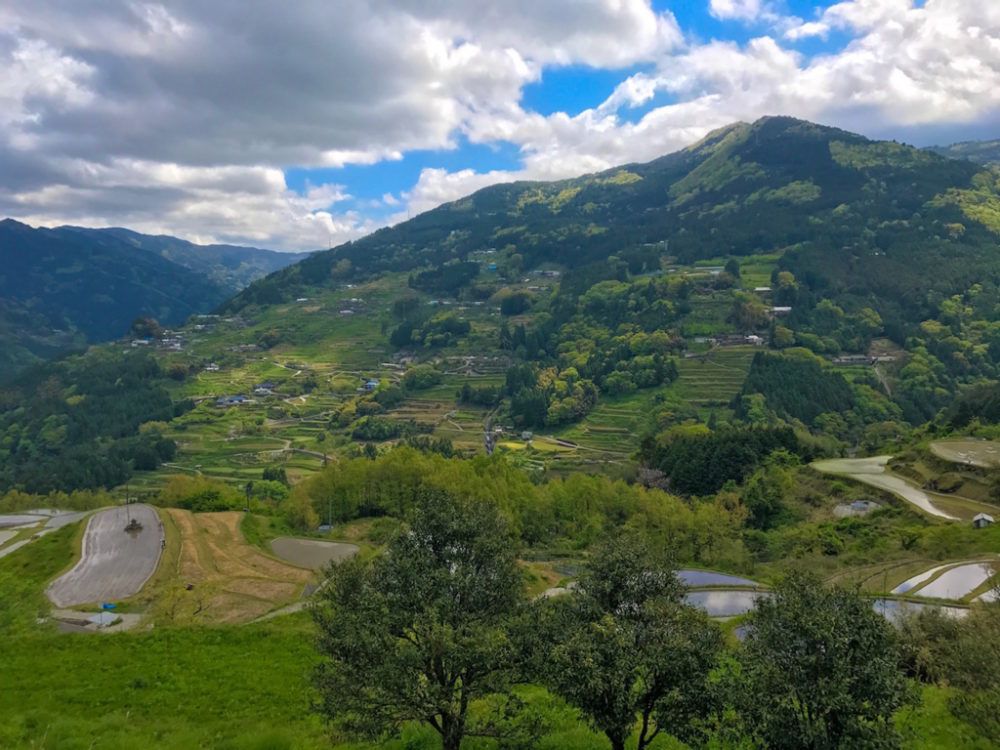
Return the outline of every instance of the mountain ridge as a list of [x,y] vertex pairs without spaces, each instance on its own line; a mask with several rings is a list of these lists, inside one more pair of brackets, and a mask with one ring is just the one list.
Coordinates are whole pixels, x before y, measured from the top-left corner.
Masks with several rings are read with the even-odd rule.
[[[250,285],[224,306],[229,310],[293,299],[307,285],[328,283],[332,276],[364,276],[388,270],[412,270],[465,260],[474,250],[507,248],[522,257],[526,269],[549,261],[583,266],[604,263],[610,255],[639,255],[644,244],[669,242],[670,254],[684,261],[807,245],[814,249],[868,248],[873,244],[864,230],[887,220],[905,223],[921,212],[932,214],[923,234],[932,235],[947,223],[965,222],[970,235],[982,236],[976,222],[961,204],[983,167],[889,141],[875,141],[856,134],[787,117],[767,117],[750,124],[738,122],[715,131],[694,145],[642,164],[632,163],[571,179],[548,182],[526,181],[490,186],[365,237],[319,253]],[[823,237],[814,230],[817,220],[830,228]]]
[[135,317],[153,317],[165,325],[181,325],[191,314],[208,312],[255,278],[304,256],[226,245],[207,246],[202,255],[198,245],[167,236],[153,237],[123,229],[90,229],[75,227],[34,227],[10,218],[0,220],[0,297],[0,343],[5,351],[0,359],[0,377],[5,378],[43,360],[124,335]]

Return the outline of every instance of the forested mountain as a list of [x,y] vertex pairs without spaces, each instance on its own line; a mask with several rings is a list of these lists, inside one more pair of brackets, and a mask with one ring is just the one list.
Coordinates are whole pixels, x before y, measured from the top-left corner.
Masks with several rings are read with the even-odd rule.
[[305,259],[310,253],[285,253],[253,247],[219,244],[201,245],[168,235],[147,235],[123,228],[92,229],[66,226],[58,230],[71,230],[90,237],[100,238],[111,236],[139,249],[151,252],[191,270],[221,286],[230,293],[236,293],[259,278]]
[[915,286],[953,287],[972,278],[969,264],[949,264],[945,274],[925,273],[941,260],[957,253],[976,261],[992,259],[999,223],[996,176],[976,165],[891,142],[876,142],[844,131],[780,116],[721,128],[693,146],[645,164],[633,164],[557,183],[523,182],[493,186],[362,239],[313,256],[250,286],[230,303],[229,308],[292,299],[303,285],[323,284],[332,277],[414,269],[465,260],[472,251],[494,249],[528,268],[547,262],[569,264],[584,288],[607,272],[609,256],[627,262],[632,272],[657,266],[662,255],[681,261],[786,249],[786,265],[807,272],[819,288],[835,285],[853,294],[885,296],[889,306],[921,302],[911,296]]
[[966,160],[985,165],[1000,165],[1000,139],[996,140],[958,142],[947,146],[936,146],[928,149],[938,154],[952,158]]
[[254,279],[303,258],[306,254],[285,254],[260,249],[221,245],[199,246],[173,237],[143,235],[123,229],[35,228],[9,219],[0,222],[0,378],[7,377],[32,364],[83,346],[87,342],[105,341],[125,334],[134,318],[145,316],[154,318],[164,325],[178,325],[193,313],[207,312]]

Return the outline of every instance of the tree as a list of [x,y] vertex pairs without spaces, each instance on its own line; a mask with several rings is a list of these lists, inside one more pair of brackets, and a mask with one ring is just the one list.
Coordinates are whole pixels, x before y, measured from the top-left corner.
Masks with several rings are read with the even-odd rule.
[[131,322],[130,333],[137,338],[142,338],[146,339],[157,338],[162,334],[162,328],[156,319],[151,317],[138,317]]
[[495,506],[483,501],[461,501],[441,492],[422,493],[410,524],[391,541],[385,554],[369,562],[356,560],[336,566],[313,614],[320,631],[319,650],[324,658],[315,675],[323,713],[352,734],[381,738],[409,720],[429,723],[441,736],[444,750],[458,750],[464,737],[477,729],[470,726],[469,704],[495,694],[505,695],[516,676],[510,626],[523,601],[523,580],[517,564],[511,534]]
[[738,656],[740,668],[732,696],[748,733],[764,746],[780,750],[898,747],[899,738],[892,715],[910,700],[911,692],[901,668],[901,657],[893,627],[861,596],[835,587],[828,587],[811,575],[796,573],[779,584],[770,598],[761,599],[750,619],[747,637]]
[[683,588],[670,565],[635,536],[625,535],[609,541],[597,553],[589,573],[582,578],[579,593],[547,604],[555,611],[551,619],[556,646],[549,651],[544,679],[556,693],[583,712],[595,727],[607,736],[614,750],[622,750],[638,725],[637,750],[645,750],[661,732],[690,742],[698,739],[705,720],[715,707],[707,679],[723,646],[720,631],[703,613],[682,603]]

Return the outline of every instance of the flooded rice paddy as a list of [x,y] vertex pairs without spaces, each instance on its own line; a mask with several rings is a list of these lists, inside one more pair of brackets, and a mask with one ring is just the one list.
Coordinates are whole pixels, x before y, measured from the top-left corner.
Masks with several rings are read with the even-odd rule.
[[957,516],[950,514],[936,504],[934,495],[925,491],[907,480],[888,471],[887,465],[892,456],[877,456],[868,458],[852,459],[831,459],[814,462],[812,466],[820,472],[848,477],[869,485],[892,493],[932,516],[952,520],[961,520]]
[[995,468],[1000,467],[1000,442],[967,438],[968,439],[954,439],[934,441],[930,445],[930,450],[934,455],[948,461],[983,468]]
[[278,557],[297,566],[317,570],[322,569],[332,562],[338,562],[354,557],[359,551],[358,546],[352,544],[319,540],[288,537],[275,538],[271,543],[272,550]]

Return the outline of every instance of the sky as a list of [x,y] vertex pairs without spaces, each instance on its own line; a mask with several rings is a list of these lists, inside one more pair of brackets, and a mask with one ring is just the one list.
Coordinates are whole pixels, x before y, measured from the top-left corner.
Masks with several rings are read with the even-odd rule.
[[334,246],[492,184],[519,179],[557,179],[653,158],[689,145],[721,125],[781,114],[920,145],[1000,137],[1000,0],[293,0],[168,0],[4,0],[0,5],[0,214],[36,225],[126,226],[141,232],[172,234],[198,242],[230,242],[290,251]]

